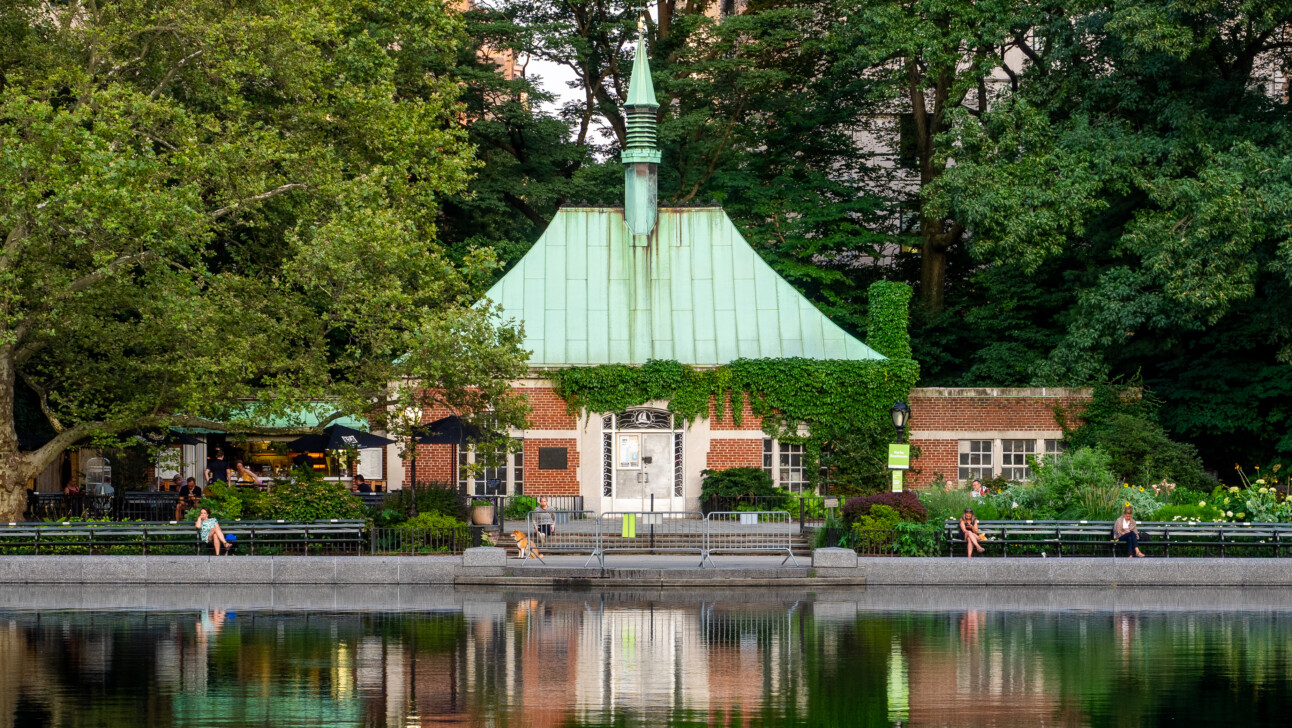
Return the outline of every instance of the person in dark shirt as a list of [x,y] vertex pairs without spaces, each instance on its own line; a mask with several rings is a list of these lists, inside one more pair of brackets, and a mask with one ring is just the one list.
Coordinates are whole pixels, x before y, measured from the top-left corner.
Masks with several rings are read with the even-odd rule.
[[228,464],[224,459],[224,452],[220,449],[215,449],[215,457],[209,460],[205,472],[207,485],[217,482],[221,482],[228,483]]
[[197,486],[195,478],[189,477],[184,485],[178,488],[179,499],[176,504],[175,519],[177,521],[182,520],[186,512],[193,507],[197,505],[202,495],[202,489]]
[[356,493],[373,493],[372,486],[368,484],[364,476],[360,474],[356,474],[353,479],[354,485],[354,489]]

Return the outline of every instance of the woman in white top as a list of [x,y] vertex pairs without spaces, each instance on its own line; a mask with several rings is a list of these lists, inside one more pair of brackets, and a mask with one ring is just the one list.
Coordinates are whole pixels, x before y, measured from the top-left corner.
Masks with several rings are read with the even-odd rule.
[[1123,515],[1114,522],[1114,537],[1118,540],[1126,543],[1128,557],[1145,557],[1138,547],[1140,537],[1137,530],[1137,524],[1133,517],[1132,508],[1128,505],[1124,510]]

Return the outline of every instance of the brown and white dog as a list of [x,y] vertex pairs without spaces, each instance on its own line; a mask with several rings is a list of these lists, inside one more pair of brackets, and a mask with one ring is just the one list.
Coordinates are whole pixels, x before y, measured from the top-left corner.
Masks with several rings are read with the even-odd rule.
[[518,530],[513,530],[512,535],[518,548],[518,556],[522,559],[526,559],[531,555],[538,558],[542,558],[542,556],[530,541],[526,534]]

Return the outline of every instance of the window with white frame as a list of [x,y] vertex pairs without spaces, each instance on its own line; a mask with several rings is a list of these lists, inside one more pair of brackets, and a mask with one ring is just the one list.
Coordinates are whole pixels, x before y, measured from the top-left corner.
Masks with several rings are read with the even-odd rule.
[[797,493],[810,491],[805,469],[806,453],[805,445],[785,443],[769,438],[763,438],[763,469],[778,487]]
[[1043,444],[1045,457],[1056,456],[1064,452],[1066,448],[1066,443],[1060,439],[1045,439]]
[[994,440],[960,440],[959,445],[959,462],[958,479],[962,481],[969,481],[978,478],[984,479],[991,478],[994,473]]
[[1034,458],[1036,453],[1036,440],[1028,439],[1007,439],[1001,441],[1002,447],[1002,463],[1001,476],[1008,480],[1019,481],[1031,480],[1032,474],[1029,464],[1029,458]]
[[[486,458],[469,447],[460,447],[458,458],[458,485],[472,495],[519,495],[524,493],[524,457],[523,446],[515,452],[496,451],[491,458]],[[475,466],[477,462],[481,463],[480,467]]]

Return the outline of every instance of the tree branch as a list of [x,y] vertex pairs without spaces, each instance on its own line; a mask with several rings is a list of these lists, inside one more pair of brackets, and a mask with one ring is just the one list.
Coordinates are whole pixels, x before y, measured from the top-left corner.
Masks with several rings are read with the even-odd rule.
[[267,200],[290,191],[301,189],[307,189],[309,185],[301,183],[291,183],[279,187],[264,193],[242,200],[237,201],[227,207],[218,209],[211,213],[212,219],[218,219],[235,211],[247,203],[256,202]]
[[47,391],[30,377],[26,372],[18,369],[17,374],[30,389],[37,394],[40,408],[45,417],[56,433],[62,433],[65,429],[57,417],[50,408],[48,404],[48,400]]
[[187,62],[200,55],[205,51],[199,50],[181,59],[167,74],[151,92],[149,98],[151,100],[155,100],[170,83],[176,74]]

